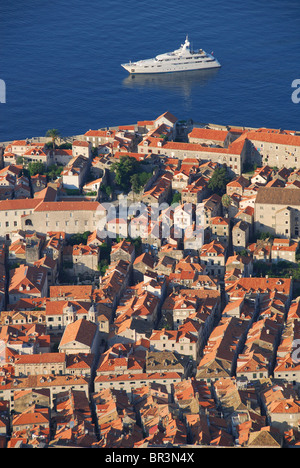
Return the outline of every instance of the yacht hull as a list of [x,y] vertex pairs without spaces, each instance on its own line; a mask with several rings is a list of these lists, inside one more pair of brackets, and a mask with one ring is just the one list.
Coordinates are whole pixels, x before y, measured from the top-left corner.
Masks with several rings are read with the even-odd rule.
[[128,73],[133,74],[143,74],[166,73],[171,73],[185,71],[207,70],[208,69],[222,67],[218,61],[214,61],[216,62],[199,64],[199,66],[195,67],[189,67],[182,65],[178,65],[173,67],[169,66],[169,67],[146,66],[140,65],[138,63],[134,63],[120,64]]

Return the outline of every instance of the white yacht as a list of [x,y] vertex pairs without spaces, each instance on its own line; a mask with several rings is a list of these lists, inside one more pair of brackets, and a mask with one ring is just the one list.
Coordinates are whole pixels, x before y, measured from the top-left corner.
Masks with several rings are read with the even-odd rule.
[[127,70],[131,74],[162,73],[182,71],[187,71],[205,69],[220,67],[221,66],[217,59],[213,55],[213,53],[210,54],[201,49],[195,51],[191,50],[190,43],[187,36],[185,41],[180,48],[174,51],[158,55],[154,58],[121,64],[121,66]]

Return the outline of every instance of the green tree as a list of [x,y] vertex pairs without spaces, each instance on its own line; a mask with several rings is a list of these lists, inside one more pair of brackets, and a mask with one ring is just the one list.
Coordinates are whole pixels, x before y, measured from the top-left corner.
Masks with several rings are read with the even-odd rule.
[[100,272],[100,276],[104,276],[106,271],[109,266],[109,263],[107,259],[101,259],[98,265],[98,271]]
[[138,193],[141,191],[152,176],[152,173],[148,173],[144,171],[142,172],[133,174],[130,179],[131,185],[132,190],[136,193]]
[[181,202],[181,195],[178,191],[177,193],[174,193],[171,203],[171,205],[179,203],[178,204],[182,203]]
[[41,162],[30,162],[28,165],[28,171],[30,176],[33,176],[39,174],[44,174],[46,169],[44,164]]
[[91,234],[90,231],[86,231],[83,233],[78,233],[72,234],[68,240],[68,244],[73,246],[74,245],[84,244],[85,245],[87,244],[87,240],[90,234]]
[[274,238],[274,235],[268,232],[263,232],[259,233],[258,239],[263,240],[265,240],[269,238],[272,239]]
[[222,197],[221,201],[223,206],[223,207],[228,208],[231,204],[231,197],[229,195],[225,194]]
[[124,191],[128,192],[130,190],[131,186],[130,178],[136,173],[138,172],[138,163],[136,159],[127,155],[125,155],[120,158],[120,160],[112,165],[112,170],[115,174],[115,181],[117,185],[121,187]]
[[58,146],[58,148],[63,149],[72,149],[72,143],[66,143],[68,142],[64,143],[63,143]]
[[142,252],[142,240],[140,236],[134,239],[130,239],[135,248],[136,257],[137,256],[139,256]]
[[110,199],[112,195],[113,191],[112,187],[110,185],[106,185],[102,183],[101,183],[100,187],[100,191],[108,197],[108,199]]
[[222,196],[225,193],[227,184],[230,180],[229,176],[228,178],[227,170],[226,166],[224,166],[216,168],[208,184],[209,189],[214,193],[215,193]]
[[144,171],[139,174],[139,182],[141,187],[144,187],[149,180],[151,179],[152,175],[152,173],[146,172]]
[[123,191],[128,192],[131,188],[135,193],[139,193],[153,175],[151,172],[142,171],[142,164],[134,158],[128,155],[125,155],[120,158],[120,160],[112,165],[112,170],[115,174],[115,182]]
[[52,128],[54,129],[49,129],[46,133],[46,137],[50,137],[52,140],[53,151],[55,148],[55,144],[56,140],[60,137],[60,132],[56,129]]
[[139,193],[141,188],[139,178],[139,174],[135,173],[130,178],[131,187],[134,193]]
[[19,155],[16,159],[17,166],[18,165],[23,165],[24,163],[24,157],[20,156]]
[[111,186],[107,185],[105,188],[105,192],[108,197],[110,198],[112,194],[112,190]]
[[59,177],[63,169],[63,166],[61,165],[52,164],[52,165],[48,167],[46,171],[47,175],[50,180],[54,180],[58,178],[56,177]]

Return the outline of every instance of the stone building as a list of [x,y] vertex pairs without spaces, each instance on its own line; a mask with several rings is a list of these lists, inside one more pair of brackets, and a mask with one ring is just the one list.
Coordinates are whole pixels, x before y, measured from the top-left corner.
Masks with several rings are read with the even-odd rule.
[[41,256],[41,250],[43,246],[44,242],[44,239],[40,236],[39,236],[35,233],[31,234],[33,235],[27,235],[25,239],[26,242],[25,247],[26,264],[31,265],[35,262],[39,260]]
[[204,264],[208,275],[216,276],[220,276],[224,275],[225,271],[226,255],[226,248],[221,243],[216,241],[213,241],[208,244],[203,245],[200,252],[200,256],[201,264]]
[[74,140],[72,143],[72,153],[73,157],[80,156],[80,155],[86,157],[84,158],[90,159],[92,155],[92,143],[87,141],[79,140]]
[[45,353],[41,354],[29,354],[19,355],[14,358],[14,367],[16,376],[39,375],[50,375],[54,374],[59,375],[64,375],[66,372],[66,357],[64,353]]
[[233,249],[234,251],[238,251],[242,250],[246,248],[249,241],[250,228],[249,224],[246,221],[240,220],[233,226],[232,231],[232,243]]
[[80,319],[67,325],[64,331],[63,335],[59,344],[59,351],[68,355],[71,354],[77,354],[81,353],[86,354],[92,354],[97,355],[99,352],[99,339],[98,326],[94,323],[84,319]]
[[186,188],[182,189],[181,194],[181,202],[184,203],[191,203],[196,204],[202,202],[203,199],[209,195],[208,184],[208,178],[201,176],[195,180],[191,182],[191,184],[186,186]]
[[273,242],[273,244],[271,248],[271,261],[274,262],[283,261],[287,261],[292,263],[296,263],[296,253],[298,249],[298,242],[291,241],[290,239],[281,239],[275,238]]
[[129,241],[123,240],[120,242],[112,245],[110,257],[112,262],[123,260],[127,262],[127,261],[131,263],[134,261],[135,255],[135,249],[133,245]]
[[46,318],[47,334],[51,334],[62,335],[67,325],[72,323],[77,320],[84,319],[96,323],[97,313],[92,305],[91,301],[73,300],[60,300],[56,300],[48,301],[46,304]]
[[153,271],[155,263],[154,259],[149,253],[145,252],[136,258],[133,264],[133,271],[134,281],[136,282],[145,280],[144,279],[144,274],[148,271]]
[[[13,231],[17,231],[19,229],[23,229],[23,221],[25,216],[33,213],[35,209],[41,202],[41,200],[37,198],[32,199],[24,199],[2,200],[0,202],[0,222],[1,236],[5,236]],[[30,229],[33,230],[33,227]]]
[[64,169],[61,174],[63,183],[63,187],[67,189],[72,189],[78,190],[83,186],[86,179],[89,167],[89,161],[85,156],[80,155],[73,158]]
[[228,148],[220,147],[210,147],[195,143],[188,143],[169,141],[163,141],[157,138],[149,139],[143,140],[138,146],[138,153],[147,153],[151,152],[182,160],[187,157],[192,158],[197,158],[203,161],[210,161],[215,162],[221,165],[226,164],[226,165],[232,174],[241,175],[246,156],[246,143],[244,139],[239,141],[237,140],[230,144]]
[[300,161],[300,135],[295,132],[276,129],[278,130],[262,128],[256,130],[247,132],[248,149],[247,151],[253,162],[254,162],[262,166],[266,164],[271,167],[275,166],[279,168],[285,167],[288,168],[299,167]]
[[246,222],[249,226],[249,235],[251,236],[253,233],[254,212],[254,208],[250,206],[247,206],[243,209],[239,210],[235,216],[234,215],[235,221],[240,220],[242,220]]
[[229,218],[226,218],[221,216],[217,216],[210,219],[210,223],[211,239],[222,243],[223,245],[228,246],[230,233],[230,223]]
[[175,171],[173,176],[172,183],[172,190],[176,190],[176,191],[180,192],[188,186],[191,182],[191,174],[186,172],[187,171],[180,169],[182,170]]
[[28,209],[27,212],[21,213],[25,216],[21,216],[21,228],[24,229],[35,230],[38,232],[62,231],[69,235],[80,232],[90,231],[92,232],[96,229],[103,214],[100,210],[101,206],[98,202],[86,201],[61,201],[57,202],[43,202]]
[[45,407],[50,407],[50,393],[49,389],[29,389],[25,391],[19,391],[15,392],[14,397],[14,409],[16,413],[21,413],[25,411],[30,407],[35,404]]
[[100,252],[98,247],[94,246],[90,246],[82,244],[73,246],[72,255],[73,271],[74,275],[90,277],[92,276],[99,275],[98,268],[100,257]]
[[258,232],[267,232],[278,237],[299,239],[300,219],[300,193],[299,189],[275,187],[261,187],[258,191],[255,203],[254,217],[255,231]]
[[39,266],[26,266],[22,264],[20,267],[11,270],[10,279],[8,287],[9,302],[12,304],[17,302],[20,298],[41,297],[47,297],[48,289],[48,282],[47,271],[45,267]]
[[197,206],[197,215],[199,210],[202,212],[204,209],[204,223],[203,227],[205,228],[209,227],[212,218],[217,216],[221,216],[222,209],[221,198],[218,194],[213,194],[207,199],[203,200],[203,206],[202,204]]

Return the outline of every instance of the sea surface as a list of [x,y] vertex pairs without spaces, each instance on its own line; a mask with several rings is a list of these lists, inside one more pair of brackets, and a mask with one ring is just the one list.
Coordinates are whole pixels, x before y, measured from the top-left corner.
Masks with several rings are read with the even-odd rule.
[[[229,2],[217,0],[213,2],[198,0],[173,1],[117,0],[14,0],[0,3],[0,79],[6,83],[6,103],[0,103],[0,141],[44,135],[49,128],[57,128],[64,137],[107,126],[131,124],[144,119],[153,119],[168,110],[179,119],[191,118],[195,121],[258,127],[284,128],[291,130],[300,130],[300,105],[292,102],[292,81],[300,78],[300,0],[270,0],[266,2],[255,0]],[[187,34],[195,49],[200,48],[213,53],[223,65],[219,70],[131,77],[119,64],[147,58],[179,48]]]

